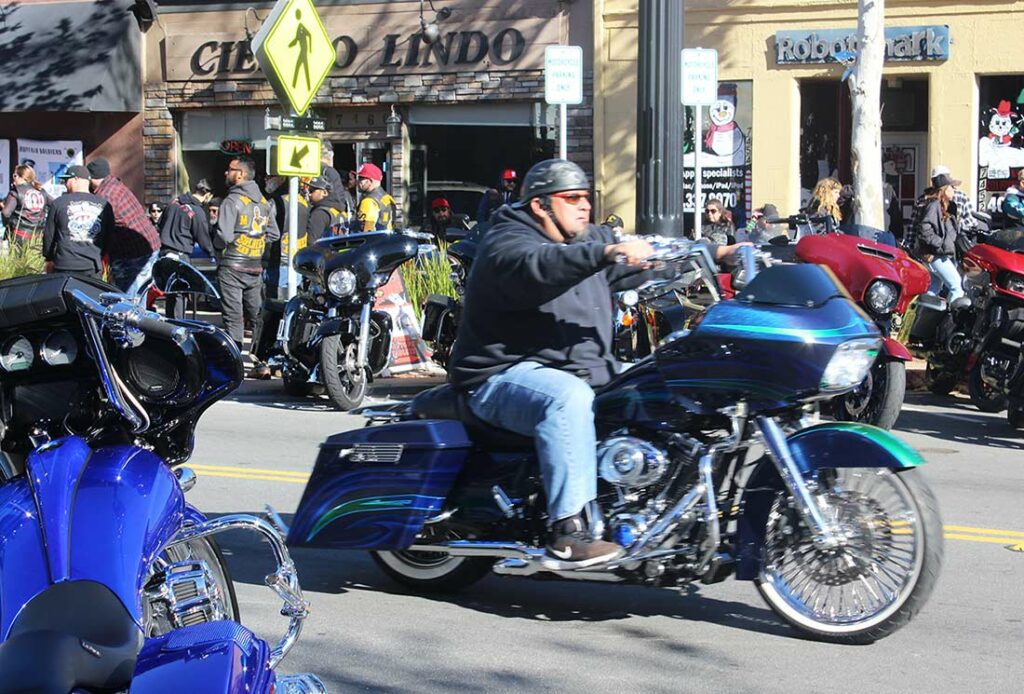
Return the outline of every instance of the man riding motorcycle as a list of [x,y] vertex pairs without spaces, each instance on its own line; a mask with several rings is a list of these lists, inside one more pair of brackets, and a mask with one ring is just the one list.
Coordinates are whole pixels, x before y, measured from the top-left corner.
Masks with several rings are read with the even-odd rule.
[[[589,536],[584,511],[596,497],[596,436],[593,411],[594,387],[607,383],[619,370],[612,351],[612,292],[638,286],[650,277],[645,261],[654,250],[643,238],[615,243],[608,229],[590,224],[589,179],[578,165],[554,158],[534,165],[524,179],[520,200],[495,212],[493,230],[484,237],[467,282],[465,307],[453,354],[452,383],[468,395],[468,405],[475,415],[491,425],[535,439],[548,505],[550,533],[545,564],[554,569],[577,569],[613,559],[622,552],[621,546]],[[731,254],[733,247],[714,247],[717,258]]]

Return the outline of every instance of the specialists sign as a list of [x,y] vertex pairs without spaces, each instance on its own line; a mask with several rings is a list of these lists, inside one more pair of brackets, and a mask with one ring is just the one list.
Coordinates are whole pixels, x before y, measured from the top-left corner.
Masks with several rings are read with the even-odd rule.
[[[776,62],[780,65],[832,63],[838,62],[837,54],[857,50],[857,29],[841,29],[778,31],[775,36]],[[885,60],[889,62],[944,61],[950,58],[950,34],[948,26],[911,26],[907,27],[885,27]]]

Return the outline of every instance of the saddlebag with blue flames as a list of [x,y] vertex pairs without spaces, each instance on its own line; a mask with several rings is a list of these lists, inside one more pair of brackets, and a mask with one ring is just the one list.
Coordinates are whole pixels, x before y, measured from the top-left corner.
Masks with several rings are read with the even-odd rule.
[[354,549],[404,549],[411,545],[427,519],[439,513],[466,460],[471,444],[461,422],[448,420],[421,420],[396,423],[386,427],[371,427],[332,436],[324,442],[290,529],[288,545]]

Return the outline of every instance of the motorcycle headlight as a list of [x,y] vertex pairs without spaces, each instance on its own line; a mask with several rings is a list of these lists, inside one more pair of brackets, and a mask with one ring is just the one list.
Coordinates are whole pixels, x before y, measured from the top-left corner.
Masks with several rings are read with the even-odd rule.
[[824,391],[839,391],[851,388],[859,384],[864,380],[875,361],[881,345],[881,341],[877,339],[856,339],[844,343],[839,346],[828,364],[821,379],[820,388]]
[[1002,274],[1000,283],[1004,289],[1020,294],[1024,294],[1024,276],[1010,272],[1006,272]]
[[331,273],[328,279],[327,285],[330,292],[338,298],[343,298],[352,294],[356,288],[356,278],[353,272],[346,268],[341,268]]
[[868,306],[873,312],[880,314],[889,314],[895,307],[899,297],[899,290],[893,283],[881,280],[876,280],[869,287],[866,293],[865,299]]

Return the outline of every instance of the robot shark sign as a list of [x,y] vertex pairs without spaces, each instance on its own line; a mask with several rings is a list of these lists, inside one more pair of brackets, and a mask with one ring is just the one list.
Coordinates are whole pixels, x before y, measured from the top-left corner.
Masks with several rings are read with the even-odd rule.
[[335,64],[336,52],[322,21],[311,0],[279,0],[252,41],[253,54],[281,102],[300,116],[306,112],[322,83]]

